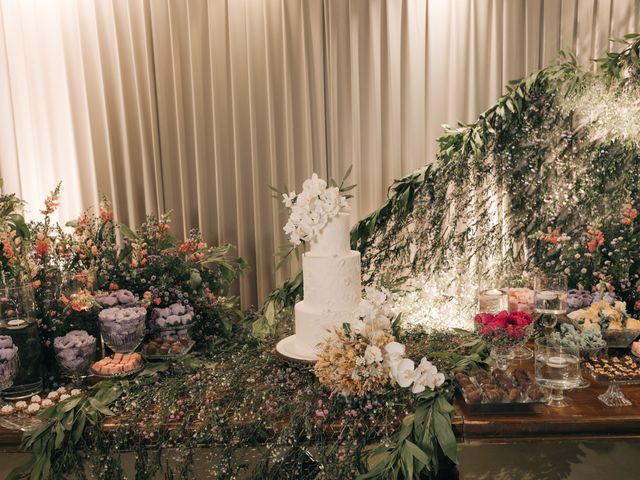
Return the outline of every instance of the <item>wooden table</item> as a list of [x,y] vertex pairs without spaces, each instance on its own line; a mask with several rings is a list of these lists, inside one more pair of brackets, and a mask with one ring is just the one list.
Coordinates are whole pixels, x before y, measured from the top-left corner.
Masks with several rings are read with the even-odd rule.
[[[512,413],[502,411],[498,413],[478,413],[473,406],[466,404],[460,397],[455,403],[456,416],[453,423],[456,436],[463,443],[493,443],[616,440],[627,440],[640,439],[640,385],[620,386],[625,396],[634,404],[626,407],[608,407],[596,397],[606,391],[606,386],[592,382],[591,386],[587,388],[565,391],[565,396],[573,401],[570,406],[555,409],[542,404],[529,405],[528,411]],[[521,363],[521,367],[528,369],[533,377],[533,361],[529,360]]]

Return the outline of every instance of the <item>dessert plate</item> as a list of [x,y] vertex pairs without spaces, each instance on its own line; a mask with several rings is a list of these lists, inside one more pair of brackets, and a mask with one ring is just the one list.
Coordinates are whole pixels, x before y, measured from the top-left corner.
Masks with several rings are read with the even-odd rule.
[[290,361],[310,364],[314,364],[317,360],[317,356],[313,352],[305,351],[299,348],[296,342],[296,335],[294,334],[279,341],[276,346],[276,350],[281,356]]

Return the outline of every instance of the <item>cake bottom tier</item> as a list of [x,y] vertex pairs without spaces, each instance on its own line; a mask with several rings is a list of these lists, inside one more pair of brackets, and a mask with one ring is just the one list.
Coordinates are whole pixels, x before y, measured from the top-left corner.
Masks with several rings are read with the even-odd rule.
[[316,352],[318,346],[332,329],[352,320],[354,314],[354,310],[348,311],[333,311],[329,309],[324,309],[314,306],[310,306],[301,301],[295,305],[295,325],[296,341],[299,347],[304,348],[311,352]]

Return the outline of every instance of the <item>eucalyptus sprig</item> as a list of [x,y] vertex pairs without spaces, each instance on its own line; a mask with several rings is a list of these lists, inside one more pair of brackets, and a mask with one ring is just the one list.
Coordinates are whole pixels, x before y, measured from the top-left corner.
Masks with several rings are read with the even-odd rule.
[[31,450],[31,456],[28,461],[13,470],[6,479],[11,480],[29,479],[33,480],[62,478],[73,471],[82,472],[83,459],[79,452],[86,447],[85,431],[90,426],[100,425],[104,417],[115,415],[108,407],[128,388],[128,381],[117,382],[105,381],[98,384],[84,394],[72,397],[46,409],[37,415],[44,423],[34,429],[25,433],[21,448],[27,450]]
[[400,430],[389,439],[370,451],[369,458],[378,458],[378,460],[368,472],[358,476],[356,480],[409,480],[423,478],[423,474],[434,475],[438,472],[440,450],[454,463],[458,464],[457,446],[456,441],[452,428],[452,421],[454,410],[451,401],[453,397],[453,387],[448,387],[420,394],[417,399],[414,412],[403,419]]

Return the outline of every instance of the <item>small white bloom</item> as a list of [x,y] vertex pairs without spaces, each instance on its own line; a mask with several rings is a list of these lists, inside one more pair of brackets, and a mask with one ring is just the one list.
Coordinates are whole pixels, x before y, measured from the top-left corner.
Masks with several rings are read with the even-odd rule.
[[367,365],[371,365],[373,363],[382,362],[383,359],[381,350],[376,346],[372,345],[368,345],[365,351],[364,357],[366,361]]
[[356,319],[356,320],[351,321],[350,324],[351,329],[354,333],[362,335],[365,332],[366,326],[364,322]]
[[284,205],[288,208],[292,207],[296,199],[296,195],[295,191],[294,191],[287,194],[283,194],[283,201]]
[[389,363],[397,362],[401,361],[405,353],[405,347],[403,344],[394,341],[387,344],[384,348],[386,354],[389,360]]

